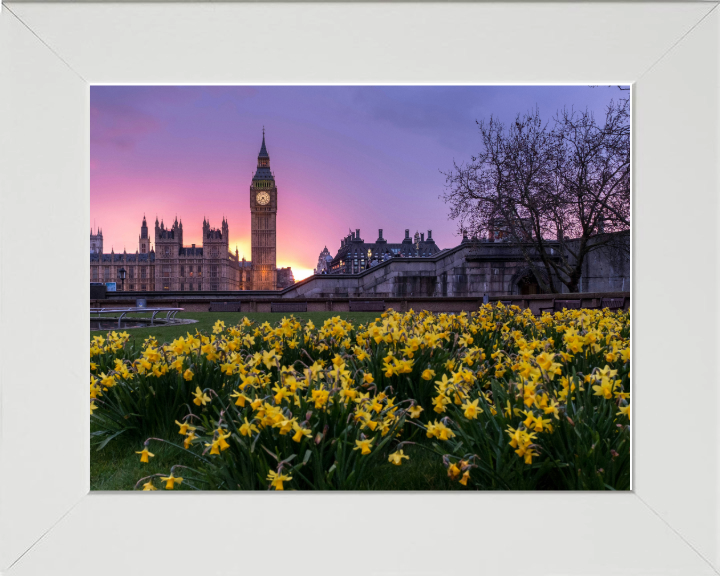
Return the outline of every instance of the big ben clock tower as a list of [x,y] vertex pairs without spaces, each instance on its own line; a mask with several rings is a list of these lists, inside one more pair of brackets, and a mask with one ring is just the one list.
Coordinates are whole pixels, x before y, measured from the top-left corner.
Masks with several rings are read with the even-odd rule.
[[263,141],[258,157],[257,170],[253,178],[250,188],[251,234],[252,290],[276,290],[276,224],[277,202],[277,188],[270,167],[270,161],[265,142],[265,134],[263,128]]

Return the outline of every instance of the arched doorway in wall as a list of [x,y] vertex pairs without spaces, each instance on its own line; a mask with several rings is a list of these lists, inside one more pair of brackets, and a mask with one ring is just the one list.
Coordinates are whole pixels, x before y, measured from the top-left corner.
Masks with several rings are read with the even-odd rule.
[[542,294],[543,291],[534,272],[531,268],[527,267],[516,272],[513,276],[508,287],[508,294],[525,295]]
[[518,294],[523,295],[529,295],[538,294],[542,292],[539,284],[533,273],[531,271],[525,275],[521,277],[517,284]]

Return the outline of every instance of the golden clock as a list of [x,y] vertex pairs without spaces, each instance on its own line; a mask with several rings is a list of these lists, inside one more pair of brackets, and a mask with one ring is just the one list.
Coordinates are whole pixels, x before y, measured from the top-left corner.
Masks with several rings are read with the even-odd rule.
[[270,195],[265,191],[261,191],[256,195],[256,199],[257,203],[261,205],[265,205],[269,203],[270,201]]

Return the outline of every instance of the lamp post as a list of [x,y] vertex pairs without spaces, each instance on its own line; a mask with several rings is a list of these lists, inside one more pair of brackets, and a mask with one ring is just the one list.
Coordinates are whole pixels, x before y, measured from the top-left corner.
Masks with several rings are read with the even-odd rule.
[[118,270],[118,274],[121,280],[121,290],[124,291],[124,282],[126,275],[126,271],[123,267]]

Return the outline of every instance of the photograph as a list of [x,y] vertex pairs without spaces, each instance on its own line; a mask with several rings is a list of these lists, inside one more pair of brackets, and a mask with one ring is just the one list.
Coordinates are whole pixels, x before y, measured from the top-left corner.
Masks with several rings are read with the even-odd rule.
[[631,277],[631,86],[625,85],[123,85],[90,85],[90,490],[95,491],[631,491],[630,315]]

